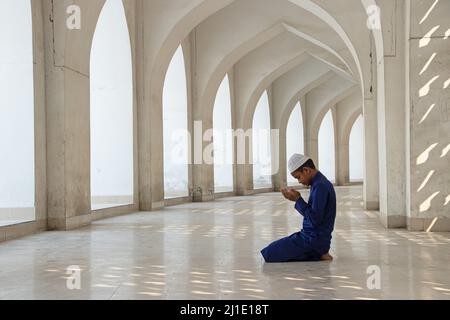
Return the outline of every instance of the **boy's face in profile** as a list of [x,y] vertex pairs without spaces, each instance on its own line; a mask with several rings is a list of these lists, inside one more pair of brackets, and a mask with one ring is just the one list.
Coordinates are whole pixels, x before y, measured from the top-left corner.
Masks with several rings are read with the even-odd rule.
[[306,186],[310,186],[311,185],[312,175],[312,169],[307,167],[306,168],[300,169],[292,173],[292,176],[296,179],[297,179],[299,183]]

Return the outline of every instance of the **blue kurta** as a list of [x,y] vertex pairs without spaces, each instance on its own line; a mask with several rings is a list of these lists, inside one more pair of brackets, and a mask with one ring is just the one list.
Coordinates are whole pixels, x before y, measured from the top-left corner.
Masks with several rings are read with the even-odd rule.
[[295,204],[296,210],[304,217],[302,230],[287,237],[274,242],[262,250],[261,252],[266,262],[310,261],[316,261],[320,260],[321,256],[329,252],[336,215],[336,196],[334,188],[332,184],[322,173],[318,172],[312,182],[310,196],[307,204],[302,197]]

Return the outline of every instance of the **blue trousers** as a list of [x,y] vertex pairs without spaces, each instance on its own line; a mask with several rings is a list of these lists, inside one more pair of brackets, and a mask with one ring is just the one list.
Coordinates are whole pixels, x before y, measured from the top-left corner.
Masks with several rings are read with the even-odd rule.
[[266,262],[271,263],[282,262],[305,261],[320,261],[322,254],[313,249],[309,243],[303,237],[299,231],[289,236],[276,241],[272,243],[261,251],[261,253],[264,258]]

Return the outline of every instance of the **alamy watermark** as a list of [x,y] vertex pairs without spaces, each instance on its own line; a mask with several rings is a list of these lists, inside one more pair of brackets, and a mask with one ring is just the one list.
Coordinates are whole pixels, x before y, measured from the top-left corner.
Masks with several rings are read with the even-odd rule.
[[[246,130],[242,129],[226,129],[224,130],[212,129],[203,130],[203,123],[195,120],[194,125],[193,135],[187,130],[181,129],[173,131],[168,138],[170,141],[170,151],[165,154],[169,163],[176,165],[194,164],[195,165],[205,164],[210,165],[229,165],[236,164],[241,165],[250,164],[258,164],[262,175],[273,175],[277,173],[279,169],[278,162],[273,160],[277,158],[279,147],[279,129],[250,129]],[[193,144],[192,153],[190,147],[192,142]]]
[[80,30],[81,28],[81,8],[77,5],[71,5],[67,7],[66,12],[68,16],[66,20],[66,27],[70,30]]
[[80,267],[76,265],[74,265],[67,267],[66,272],[66,273],[69,277],[66,277],[66,285],[67,289],[72,290],[81,290],[81,273],[82,271]]
[[375,265],[371,265],[367,268],[366,273],[369,275],[366,282],[368,290],[380,290],[381,288],[381,269],[379,266]]

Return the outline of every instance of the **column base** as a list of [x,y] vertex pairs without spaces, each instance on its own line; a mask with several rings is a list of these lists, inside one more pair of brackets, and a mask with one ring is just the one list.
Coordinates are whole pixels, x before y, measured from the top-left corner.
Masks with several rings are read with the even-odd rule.
[[407,218],[407,229],[410,231],[439,232],[450,232],[450,218],[446,217],[436,217],[432,218]]
[[207,194],[209,195],[204,195],[194,196],[193,198],[193,202],[206,202],[213,201],[215,198],[214,194]]
[[383,224],[385,228],[390,229],[395,229],[406,228],[407,225],[406,216],[398,215],[390,215],[386,216],[381,214],[380,219],[381,223]]
[[364,201],[364,206],[365,210],[374,211],[378,211],[380,207],[378,201]]
[[72,230],[86,226],[90,224],[91,224],[92,219],[92,215],[91,214],[88,214],[84,215],[66,218],[49,218],[48,221],[48,229],[50,230],[63,231],[67,231]]
[[254,190],[238,190],[236,194],[238,196],[246,196],[253,195],[255,193]]
[[[165,201],[155,201],[157,202],[152,202],[151,205],[151,209],[150,209],[151,211],[156,210],[158,210],[164,207],[165,205]],[[141,208],[141,211],[149,211],[147,210],[142,210]]]

